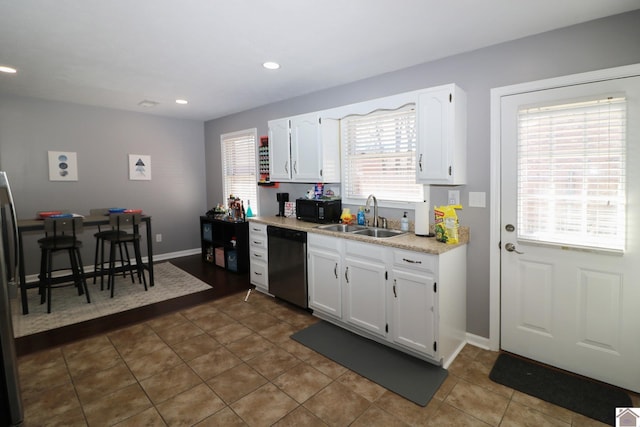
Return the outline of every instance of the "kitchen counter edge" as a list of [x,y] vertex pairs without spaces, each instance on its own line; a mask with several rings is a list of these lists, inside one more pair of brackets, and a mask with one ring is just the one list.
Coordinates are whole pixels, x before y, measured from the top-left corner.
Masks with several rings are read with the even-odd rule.
[[294,218],[278,217],[255,217],[247,218],[249,222],[253,222],[285,228],[336,237],[368,243],[376,244],[396,248],[438,255],[446,252],[468,243],[469,239],[469,227],[460,226],[459,231],[459,237],[460,243],[456,244],[447,244],[436,241],[434,237],[428,237],[416,236],[412,231],[402,235],[385,238],[377,238],[349,233],[330,231],[317,228],[320,224],[298,220]]

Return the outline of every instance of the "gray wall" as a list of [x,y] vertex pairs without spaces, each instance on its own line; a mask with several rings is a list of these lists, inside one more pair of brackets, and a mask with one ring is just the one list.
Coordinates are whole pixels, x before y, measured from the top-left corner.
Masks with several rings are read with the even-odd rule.
[[[163,242],[154,244],[154,253],[159,254],[188,250],[199,247],[198,216],[206,211],[205,187],[204,126],[200,121],[162,118],[152,115],[28,98],[0,96],[0,168],[8,173],[19,218],[34,218],[37,211],[66,209],[86,215],[91,208],[114,207],[141,208],[152,217],[153,232],[162,234]],[[47,151],[69,151],[78,153],[78,182],[49,181]],[[128,154],[151,155],[152,181],[129,181]],[[37,236],[28,236],[25,246],[28,275],[37,271],[39,259],[35,240]],[[85,243],[84,264],[91,264],[93,259],[93,229],[86,229],[82,239]]]
[[[266,134],[268,120],[325,109],[394,94],[454,82],[465,90],[468,98],[468,185],[460,187],[463,206],[468,203],[468,192],[487,192],[487,206],[490,198],[490,90],[495,87],[636,63],[640,62],[640,10],[534,36],[417,66],[369,79],[254,109],[205,123],[207,174],[207,205],[213,205],[224,200],[219,176],[220,154],[219,138],[222,133],[257,127],[259,136]],[[471,226],[471,241],[468,247],[468,278],[467,331],[482,337],[489,337],[489,210],[481,208],[466,208],[459,212],[461,225]],[[288,191],[301,195],[308,186],[288,184],[278,190],[259,188],[261,215],[271,215],[277,211],[275,191]],[[446,204],[447,187],[431,187],[431,204]],[[389,210],[380,214],[393,218],[399,218],[403,212]]]

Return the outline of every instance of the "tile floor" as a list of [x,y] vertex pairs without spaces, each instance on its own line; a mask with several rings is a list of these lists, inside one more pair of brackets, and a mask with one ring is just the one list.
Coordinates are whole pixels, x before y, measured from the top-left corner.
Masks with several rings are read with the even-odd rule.
[[[467,345],[448,370],[450,375],[426,407],[415,405],[297,343],[289,338],[290,334],[316,321],[312,316],[258,293],[253,293],[247,303],[243,295],[233,295],[89,339],[21,357],[19,363],[25,410],[25,426],[270,426],[574,426],[603,426],[597,422],[492,382],[487,378],[497,353]],[[640,406],[636,395],[634,405]]]

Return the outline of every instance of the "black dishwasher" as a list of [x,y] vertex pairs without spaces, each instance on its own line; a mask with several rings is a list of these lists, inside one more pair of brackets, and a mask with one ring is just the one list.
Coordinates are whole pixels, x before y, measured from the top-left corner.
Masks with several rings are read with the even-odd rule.
[[269,293],[281,299],[306,309],[308,305],[307,272],[306,255],[307,233],[299,231],[273,226],[267,226],[268,244],[268,273]]

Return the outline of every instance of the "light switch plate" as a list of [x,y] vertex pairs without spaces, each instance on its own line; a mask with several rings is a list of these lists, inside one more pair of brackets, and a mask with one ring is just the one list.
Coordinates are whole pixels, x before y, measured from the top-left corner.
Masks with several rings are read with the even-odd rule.
[[469,192],[469,201],[468,206],[471,207],[478,207],[485,208],[486,206],[486,193],[484,192]]

